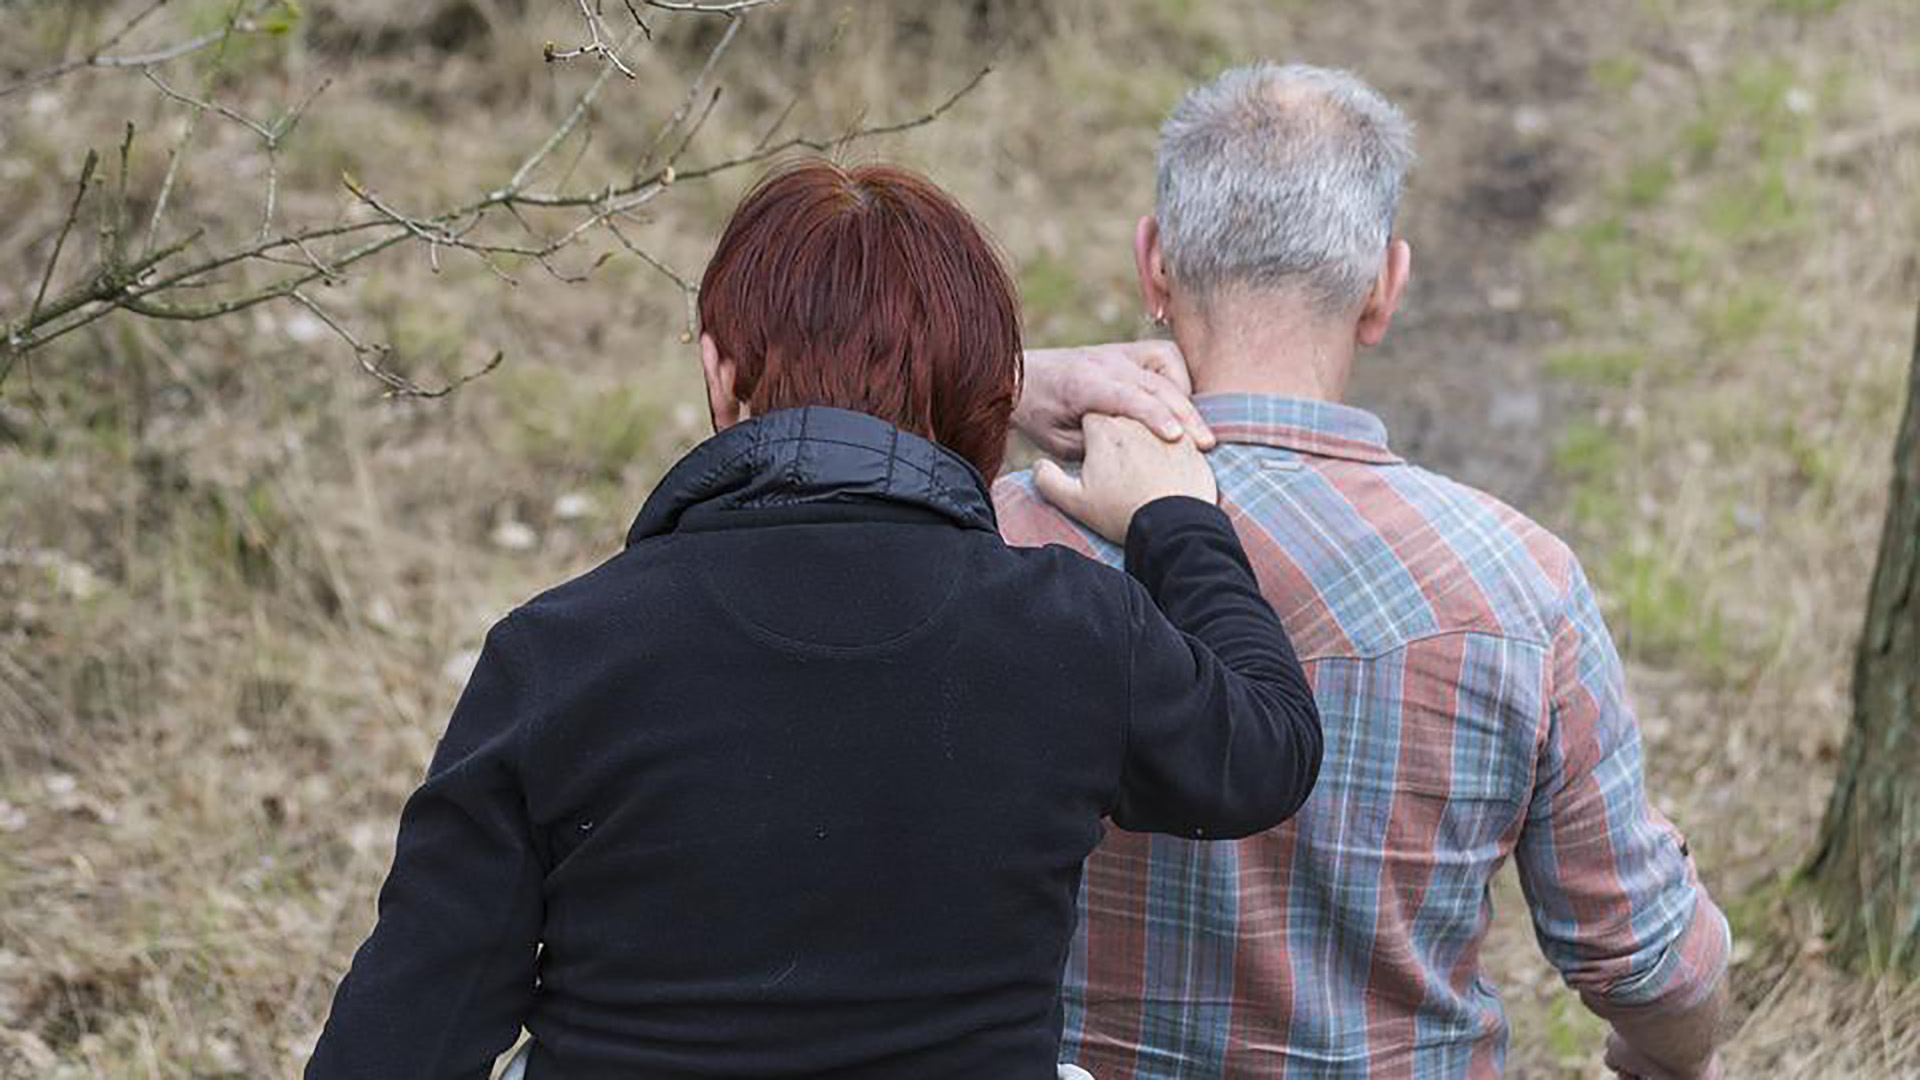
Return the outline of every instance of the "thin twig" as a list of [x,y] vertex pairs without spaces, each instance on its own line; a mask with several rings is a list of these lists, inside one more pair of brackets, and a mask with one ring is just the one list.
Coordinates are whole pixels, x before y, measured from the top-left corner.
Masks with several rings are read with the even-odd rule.
[[29,326],[35,322],[43,305],[51,282],[68,237],[78,217],[99,161],[98,152],[90,149],[87,154],[69,211],[61,227],[27,318]]
[[[168,167],[149,220],[145,250],[150,252],[158,241],[159,230],[185,155],[185,151],[197,129],[199,121],[206,111],[205,103],[195,103],[191,109],[186,126],[178,143],[170,154]],[[247,0],[236,0],[227,18],[219,43],[219,48],[206,81],[209,88],[224,65],[227,47],[236,29]]]
[[624,0],[626,8],[636,24],[644,34],[648,41],[652,41],[652,30],[645,20],[632,0]]
[[110,271],[119,265],[124,253],[125,230],[127,225],[127,196],[131,165],[131,155],[137,129],[132,121],[127,121],[119,153],[119,166],[113,204],[108,214],[103,217],[101,228],[101,250],[103,263]]
[[176,90],[162,79],[151,66],[142,70],[142,75],[166,96],[199,111],[212,111],[247,128],[262,139],[271,142],[275,136],[267,127],[231,108],[212,101],[193,97]]
[[736,17],[743,12],[756,8],[779,2],[781,0],[733,0],[733,2],[705,5],[693,2],[672,2],[672,0],[645,0],[646,5],[651,8],[675,12]]
[[[618,70],[630,80],[637,80],[637,74],[619,57],[621,47],[609,46],[603,38],[601,16],[584,0],[577,0],[583,17],[587,24],[591,41],[587,44],[572,49],[562,50],[552,42],[545,44],[544,58],[549,64],[595,54],[605,58],[611,68]],[[635,32],[645,32],[650,39],[650,32],[642,22]]]
[[[579,97],[565,119],[531,155],[522,162],[506,185],[492,194],[507,198],[519,192],[535,169],[563,143],[580,124],[612,74],[612,67],[606,67]],[[635,32],[629,32],[626,42],[631,42]]]
[[[85,55],[23,77],[13,83],[0,87],[0,98],[52,81],[85,68],[142,68],[166,63],[219,44],[229,33],[225,30],[210,32],[172,45],[136,54],[112,55],[106,54],[137,27],[172,0],[154,0]],[[249,20],[241,20],[235,28],[238,32],[253,33],[258,28]]]
[[388,387],[388,397],[438,398],[446,396],[464,385],[490,373],[504,362],[504,352],[496,351],[488,363],[479,369],[462,375],[441,387],[433,389],[425,388],[372,359],[390,357],[394,350],[390,344],[371,345],[361,341],[344,323],[325,308],[302,292],[296,290],[289,293],[287,297],[307,310],[349,345],[363,371]]
[[281,144],[298,125],[314,102],[331,84],[331,78],[323,80],[303,99],[274,123],[264,138],[267,163],[267,181],[261,225],[256,237],[263,240],[270,234],[276,209],[279,182],[278,157]]
[[671,281],[681,291],[686,310],[682,339],[683,343],[692,343],[697,328],[699,288],[663,261],[635,243],[610,218],[605,221],[605,226],[621,245],[638,258]]
[[755,144],[754,150],[763,149],[783,127],[796,109],[800,102],[800,96],[796,94]]
[[658,132],[635,171],[636,175],[644,172],[652,165],[659,150],[669,137],[687,118],[691,110],[702,94],[708,79],[733,42],[741,26],[740,20],[733,19],[724,34],[710,50],[701,67],[678,106]]

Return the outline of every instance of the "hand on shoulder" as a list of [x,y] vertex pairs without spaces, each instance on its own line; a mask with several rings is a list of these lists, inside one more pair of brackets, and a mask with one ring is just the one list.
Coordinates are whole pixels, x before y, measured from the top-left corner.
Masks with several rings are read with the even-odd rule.
[[1149,503],[1168,496],[1186,496],[1217,503],[1218,488],[1210,466],[1191,438],[1168,442],[1135,420],[1090,414],[1081,422],[1086,453],[1079,476],[1070,475],[1053,461],[1041,461],[1034,474],[1035,488],[1049,503],[1115,543],[1123,543],[1135,512]]

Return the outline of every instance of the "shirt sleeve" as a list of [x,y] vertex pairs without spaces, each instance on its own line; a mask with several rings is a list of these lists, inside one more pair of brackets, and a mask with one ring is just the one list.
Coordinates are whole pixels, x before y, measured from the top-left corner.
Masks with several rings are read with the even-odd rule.
[[1688,1007],[1706,999],[1724,972],[1730,945],[1728,924],[1702,887],[1682,835],[1647,799],[1639,727],[1625,696],[1623,668],[1584,573],[1574,564],[1566,611],[1551,644],[1550,711],[1534,790],[1516,852],[1516,862],[1542,950],[1570,985],[1595,1007]]
[[379,896],[379,918],[336,993],[329,1019],[305,1073],[307,1080],[442,1080],[485,1080],[496,1057],[515,1041],[535,991],[537,942],[543,925],[541,860],[536,855],[519,782],[519,750],[531,705],[530,666],[520,660],[511,616],[492,631],[422,784],[403,807],[394,863]]
[[1189,497],[1157,500],[1136,513],[1127,539],[1126,568],[1145,589],[1129,589],[1131,664],[1127,747],[1113,821],[1124,829],[1209,838],[1235,838],[1273,827],[1294,814],[1312,791],[1322,758],[1322,732],[1311,688],[1279,619],[1262,595],[1239,541],[1225,515],[1213,505]]

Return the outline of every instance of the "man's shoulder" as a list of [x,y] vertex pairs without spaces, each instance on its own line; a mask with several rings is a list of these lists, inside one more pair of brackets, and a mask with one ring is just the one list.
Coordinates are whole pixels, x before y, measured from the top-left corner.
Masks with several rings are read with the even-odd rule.
[[[1304,455],[1279,461],[1257,447],[1215,457],[1224,501],[1265,581],[1286,584],[1291,592],[1311,595],[1326,624],[1328,646],[1366,655],[1392,649],[1411,639],[1474,631],[1543,644],[1552,637],[1578,569],[1571,548],[1548,529],[1494,495],[1435,471],[1408,462],[1380,463]],[[1302,619],[1303,633],[1318,624]],[[1270,597],[1285,616],[1282,598]]]
[[1557,591],[1564,591],[1573,577],[1578,560],[1569,544],[1541,523],[1495,495],[1431,469],[1409,463],[1404,469],[1410,479],[1409,487],[1425,500],[1428,516],[1451,528],[1450,532],[1477,533],[1489,536],[1510,559],[1523,560],[1547,578]]

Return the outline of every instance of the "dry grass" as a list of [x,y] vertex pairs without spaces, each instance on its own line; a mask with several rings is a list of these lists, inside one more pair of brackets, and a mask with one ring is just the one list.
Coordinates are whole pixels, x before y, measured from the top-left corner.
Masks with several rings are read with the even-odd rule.
[[1920,282],[1915,264],[1920,208],[1920,10],[1905,2],[1651,5],[1626,50],[1595,65],[1595,80],[1618,101],[1584,137],[1615,147],[1604,179],[1567,207],[1540,246],[1543,273],[1561,287],[1569,337],[1548,359],[1558,374],[1597,387],[1598,411],[1562,436],[1560,462],[1574,483],[1566,507],[1636,661],[1656,791],[1694,837],[1702,868],[1733,914],[1743,947],[1735,984],[1751,1012],[1730,1056],[1736,1075],[1905,1077],[1920,1073],[1920,1000],[1891,988],[1851,983],[1823,966],[1817,921],[1789,882],[1810,851],[1847,721],[1850,661],[1881,526]]
[[[1904,0],[1853,0],[1833,12],[1783,13],[1757,0],[1636,8],[1631,19],[1518,0],[1318,5],[1176,0],[860,4],[799,0],[748,25],[698,155],[750,148],[791,101],[789,129],[822,132],[919,112],[994,57],[998,72],[943,123],[865,148],[930,170],[987,220],[1019,269],[1037,342],[1135,333],[1127,237],[1149,194],[1153,124],[1184,86],[1234,58],[1267,53],[1354,64],[1409,102],[1429,142],[1408,222],[1436,274],[1400,353],[1473,354],[1501,331],[1471,312],[1482,284],[1526,278],[1528,334],[1565,337],[1551,363],[1601,406],[1559,449],[1575,487],[1548,519],[1576,525],[1648,672],[1641,685],[1662,800],[1692,832],[1718,890],[1735,896],[1793,867],[1812,833],[1844,714],[1844,670],[1883,494],[1894,382],[1910,325],[1920,154],[1912,137],[1920,31]],[[400,803],[417,779],[486,625],[524,596],[605,556],[662,465],[702,434],[678,294],[634,258],[616,257],[578,288],[526,273],[517,289],[458,259],[436,276],[418,252],[387,260],[328,295],[425,382],[507,351],[505,368],[442,402],[385,402],[342,347],[291,308],[188,328],[111,321],[40,356],[0,398],[0,1076],[272,1076],[293,1074],[321,1023],[332,983],[370,922]],[[341,213],[345,169],[403,207],[423,208],[498,181],[592,72],[541,63],[538,43],[578,36],[568,3],[498,0],[409,5],[314,0],[304,32],[251,53],[222,98],[267,113],[327,74],[340,78],[285,156],[285,213],[312,221]],[[0,219],[0,266],[40,266],[83,147],[114,145],[125,117],[163,134],[181,117],[136,78],[88,73],[0,107]],[[1825,972],[1798,950],[1770,943],[1747,959],[1742,984],[1757,1009],[1735,1051],[1745,1074],[1897,1076],[1906,1003]],[[633,54],[640,81],[611,89],[579,173],[611,171],[645,145],[715,28],[669,19],[658,46]],[[1542,97],[1554,159],[1567,164],[1536,252],[1526,214],[1483,223],[1469,189],[1506,199],[1484,135]],[[1597,1036],[1513,945],[1501,953],[1516,1019],[1516,1074],[1592,1075]],[[253,226],[261,165],[239,128],[207,122],[180,196],[182,213],[240,232]],[[640,237],[691,274],[747,174],[675,190]],[[0,68],[86,32],[87,5],[0,4]],[[1818,942],[1787,900],[1736,905],[1754,940]],[[1689,148],[1690,122],[1725,107],[1720,145]],[[0,313],[17,309],[34,281],[0,273]],[[155,142],[136,167],[149,182],[165,167]],[[180,0],[180,26],[222,6]],[[1741,72],[1786,70],[1786,87]]]

